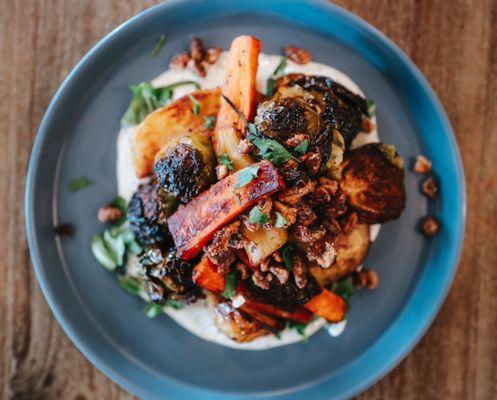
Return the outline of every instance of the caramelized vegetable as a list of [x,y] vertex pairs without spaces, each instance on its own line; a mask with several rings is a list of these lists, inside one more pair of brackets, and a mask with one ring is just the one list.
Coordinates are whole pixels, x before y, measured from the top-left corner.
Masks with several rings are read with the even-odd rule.
[[246,228],[246,226],[242,226],[242,236],[249,240],[244,242],[245,249],[249,262],[250,266],[254,267],[260,264],[260,262],[283,246],[288,241],[288,234],[286,229],[271,227],[268,229],[262,227],[255,231],[252,231]]
[[205,124],[204,116],[209,116],[216,115],[219,109],[220,90],[218,89],[196,91],[192,94],[200,106],[198,114],[195,114],[193,105],[191,99],[187,96],[181,98],[159,109],[148,115],[138,128],[132,143],[134,167],[136,175],[140,178],[150,175],[153,171],[154,160],[158,152],[167,144],[189,135],[201,138],[209,138],[212,132]]
[[[241,111],[247,120],[252,120],[255,113],[257,95],[256,88],[256,81],[260,48],[260,40],[250,36],[240,36],[233,41],[230,49],[226,81],[221,92]],[[213,137],[214,147],[218,157],[225,153],[233,162],[235,169],[240,169],[248,166],[254,162],[248,155],[242,155],[238,150],[238,145],[241,138],[240,132],[244,128],[240,118],[227,102],[222,99]]]
[[214,293],[221,294],[225,290],[226,281],[224,275],[218,272],[218,270],[208,257],[204,256],[201,260],[195,267],[192,275],[194,283],[199,286]]
[[341,321],[344,317],[346,312],[346,304],[343,298],[323,288],[322,292],[316,296],[306,303],[304,307],[316,315],[325,319],[329,322],[337,322]]
[[258,164],[257,176],[242,187],[237,187],[240,178],[245,175],[247,171],[242,170],[223,179],[202,193],[186,205],[179,208],[168,220],[168,227],[180,255],[184,259],[192,259],[201,251],[202,247],[210,241],[217,230],[235,218],[262,197],[273,193],[283,188],[283,182],[276,168],[269,161],[263,161]]
[[382,223],[399,218],[405,207],[406,197],[404,182],[404,168],[402,158],[398,156],[393,146],[377,143],[371,143],[358,148],[352,151],[343,168],[343,179],[340,186],[347,196],[349,204],[358,212],[360,219],[368,223]]
[[311,322],[313,314],[304,308],[300,307],[293,311],[288,311],[275,307],[271,305],[258,302],[254,302],[249,299],[242,307],[254,310],[281,318],[305,324]]

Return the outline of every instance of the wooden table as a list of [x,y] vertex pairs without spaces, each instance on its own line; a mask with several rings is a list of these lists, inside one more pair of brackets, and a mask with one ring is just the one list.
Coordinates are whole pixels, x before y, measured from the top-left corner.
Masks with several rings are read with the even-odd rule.
[[[343,0],[338,3],[367,20],[396,42],[420,68],[434,87],[447,111],[457,135],[465,166],[468,189],[468,222],[463,257],[453,286],[440,314],[422,341],[397,368],[359,398],[368,399],[497,399],[497,0],[416,1],[412,0]],[[0,399],[123,399],[132,397],[94,368],[74,346],[63,332],[50,311],[41,293],[31,266],[25,234],[23,201],[26,170],[35,132],[52,96],[66,75],[91,46],[116,26],[143,9],[157,2],[144,0],[0,0],[0,85],[2,97],[0,105],[0,226],[3,230],[0,248]]]

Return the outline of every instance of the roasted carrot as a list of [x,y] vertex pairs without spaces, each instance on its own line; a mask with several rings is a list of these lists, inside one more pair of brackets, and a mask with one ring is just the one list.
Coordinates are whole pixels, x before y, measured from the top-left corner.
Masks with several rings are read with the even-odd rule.
[[313,313],[325,319],[329,322],[339,322],[344,318],[346,311],[346,305],[343,298],[324,288],[322,288],[322,292],[307,302],[304,307]]
[[224,275],[218,272],[215,265],[211,262],[207,256],[203,256],[201,260],[195,267],[193,271],[192,278],[194,283],[199,286],[214,293],[219,294],[223,293],[226,283]]
[[[230,50],[227,69],[227,77],[222,92],[241,112],[247,120],[251,121],[255,114],[257,97],[256,84],[258,65],[258,58],[261,45],[257,38],[250,36],[240,36],[233,41]],[[237,148],[240,140],[240,130],[244,128],[239,116],[226,101],[222,99],[213,136],[214,147],[218,156],[225,154],[232,160],[236,169],[240,169],[248,166],[253,162],[249,156],[240,154]]]
[[302,307],[298,307],[293,311],[288,311],[272,306],[273,305],[248,300],[244,305],[251,309],[256,310],[260,312],[278,317],[289,320],[301,323],[309,323],[312,319],[313,314],[309,311]]
[[269,161],[262,161],[249,168],[257,172],[257,176],[243,186],[238,187],[240,180],[248,171],[239,171],[218,182],[202,193],[185,206],[181,206],[168,220],[168,226],[179,254],[183,259],[188,260],[193,258],[201,251],[203,246],[211,240],[217,230],[235,218],[262,197],[271,194],[284,187],[283,181],[276,168]]

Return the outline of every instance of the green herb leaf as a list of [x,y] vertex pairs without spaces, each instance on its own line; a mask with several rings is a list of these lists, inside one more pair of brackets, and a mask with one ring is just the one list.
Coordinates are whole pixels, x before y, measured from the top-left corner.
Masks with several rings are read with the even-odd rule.
[[376,104],[374,100],[367,100],[367,104],[368,114],[369,117],[374,117],[376,114]]
[[348,310],[349,308],[349,301],[354,294],[356,289],[351,276],[347,278],[342,280],[338,282],[333,284],[330,289],[336,294],[342,297],[345,301]]
[[148,302],[144,310],[145,315],[150,318],[154,318],[161,314],[163,311],[163,306],[152,302]]
[[182,81],[155,89],[149,82],[143,82],[138,85],[131,85],[130,88],[133,93],[133,97],[127,110],[121,120],[121,125],[124,127],[137,125],[142,122],[145,117],[159,107],[167,103],[172,99],[175,88],[186,85],[193,85],[196,89],[200,89],[200,85],[194,81]]
[[286,57],[282,57],[278,65],[269,79],[268,78],[266,89],[266,94],[269,98],[273,96],[276,82],[276,79],[282,76],[287,65],[287,61]]
[[71,192],[76,192],[94,184],[94,181],[93,181],[86,177],[85,176],[81,176],[70,181],[67,188]]
[[290,328],[295,329],[299,335],[300,335],[305,339],[302,341],[307,342],[308,340],[308,338],[305,331],[306,331],[307,325],[308,324],[299,323],[291,321],[288,321],[288,322],[287,326]]
[[258,165],[253,165],[243,169],[238,173],[237,182],[235,186],[235,189],[241,188],[249,183],[255,178],[257,178],[259,167]]
[[103,236],[103,238],[106,246],[113,254],[116,261],[117,266],[122,266],[124,263],[124,257],[126,249],[124,241],[121,235],[112,236],[109,230],[105,230]]
[[219,156],[219,160],[221,164],[226,165],[228,169],[233,171],[234,169],[233,161],[231,160],[227,154],[224,153]]
[[165,306],[167,306],[177,310],[180,309],[182,309],[184,307],[184,303],[181,302],[176,300],[171,299],[167,299],[165,303]]
[[267,80],[266,91],[266,96],[268,97],[272,97],[274,94],[275,89],[276,81],[274,78],[270,78]]
[[281,340],[282,333],[280,332],[282,331],[278,331],[274,333],[274,336],[279,340]]
[[297,146],[296,146],[294,150],[298,153],[302,155],[303,155],[307,152],[308,148],[308,141],[307,139],[303,141]]
[[189,99],[192,101],[193,105],[193,111],[194,115],[199,115],[201,106],[200,107],[200,103],[196,100],[192,94],[188,94]]
[[261,211],[259,207],[255,205],[251,210],[249,214],[249,222],[255,224],[263,225],[269,221],[269,217]]
[[290,271],[293,269],[293,263],[294,249],[292,245],[288,244],[286,244],[283,248],[282,253],[282,257],[285,264],[286,269]]
[[116,255],[111,251],[113,250],[108,249],[102,235],[93,235],[91,243],[91,249],[94,256],[100,264],[110,271],[116,270],[117,265],[117,260]]
[[274,71],[272,75],[275,77],[279,77],[282,76],[287,65],[287,59],[286,57],[282,57],[278,65]]
[[122,197],[120,196],[116,196],[110,204],[112,206],[118,208],[122,211],[123,215],[126,215],[127,213],[128,208],[128,204],[126,200]]
[[272,163],[277,167],[289,160],[292,159],[299,161],[299,160],[292,156],[281,144],[274,140],[260,137],[251,133],[246,138],[253,143],[257,147],[260,157],[268,160]]
[[129,293],[133,295],[138,295],[142,292],[142,287],[140,281],[134,277],[126,275],[118,275],[118,282],[122,289]]
[[236,294],[236,290],[238,281],[238,277],[236,272],[229,272],[225,277],[226,282],[225,287],[223,294],[222,294],[224,298],[231,300]]
[[157,55],[165,44],[166,42],[166,36],[162,34],[158,39],[156,44],[151,54],[154,58]]
[[205,116],[204,119],[205,123],[205,127],[209,129],[214,129],[216,120],[216,117],[214,116]]
[[276,212],[276,218],[275,225],[273,225],[277,228],[284,228],[287,224],[288,223],[287,221],[280,212]]

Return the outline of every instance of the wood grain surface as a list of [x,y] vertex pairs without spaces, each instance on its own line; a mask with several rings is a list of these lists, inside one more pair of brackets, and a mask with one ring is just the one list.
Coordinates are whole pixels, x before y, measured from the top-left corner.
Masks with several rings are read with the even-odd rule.
[[[378,0],[374,1],[342,0],[338,4],[361,16],[396,42],[420,68],[434,87],[447,111],[455,130],[464,161],[468,188],[468,223],[462,260],[452,288],[441,312],[424,338],[404,361],[382,380],[358,397],[365,399],[497,399],[497,28],[497,1],[493,0]],[[157,2],[144,0],[0,0],[0,226],[3,230],[0,250],[0,399],[126,399],[133,398],[93,367],[67,338],[54,318],[41,293],[30,262],[24,226],[24,188],[28,159],[36,130],[53,94],[70,70],[92,45],[120,23]]]

